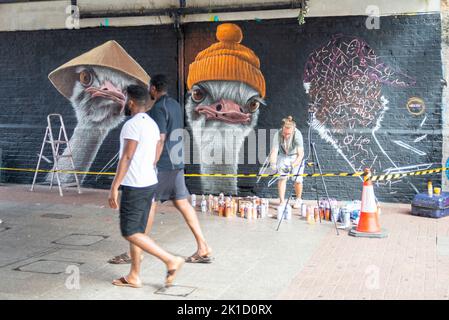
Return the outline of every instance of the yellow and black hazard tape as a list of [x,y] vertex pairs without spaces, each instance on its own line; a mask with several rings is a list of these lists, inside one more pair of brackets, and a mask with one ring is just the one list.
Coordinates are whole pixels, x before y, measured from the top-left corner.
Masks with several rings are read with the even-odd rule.
[[[87,172],[83,171],[63,170],[46,170],[40,169],[36,171],[40,172],[38,173],[49,173],[54,172],[70,174],[95,175],[115,175],[115,172]],[[10,171],[29,172],[34,172],[37,170],[36,169],[18,168],[14,168],[0,167],[0,172],[1,170],[6,171]]]
[[249,174],[185,174],[186,177],[218,177],[229,178],[233,177],[246,178],[271,177],[281,177],[279,176],[288,177],[321,177],[319,176],[328,177],[356,177],[363,176],[365,172],[357,172],[353,173],[325,173],[321,174],[317,173],[309,174],[255,174],[257,173]]
[[373,176],[368,180],[375,181],[386,181],[400,179],[407,176],[418,176],[439,173],[449,170],[449,167],[443,167],[441,168],[436,168],[418,171],[409,172],[407,173],[388,174]]
[[[331,173],[327,173],[319,174],[321,173],[301,174],[258,174],[254,173],[250,174],[209,174],[187,173],[186,172],[185,177],[204,177],[227,178],[256,178],[281,177],[279,176],[288,177],[360,177],[364,177],[364,180],[379,181],[385,181],[401,179],[401,178],[409,176],[418,176],[439,173],[449,170],[449,167],[443,167],[441,168],[436,168],[405,173],[387,174],[371,176],[361,172],[347,173],[349,172]],[[38,173],[48,173],[55,172],[69,174],[94,175],[115,175],[115,172],[98,172],[82,171],[60,170],[47,170],[39,169]],[[0,171],[35,172],[36,169],[0,167]]]

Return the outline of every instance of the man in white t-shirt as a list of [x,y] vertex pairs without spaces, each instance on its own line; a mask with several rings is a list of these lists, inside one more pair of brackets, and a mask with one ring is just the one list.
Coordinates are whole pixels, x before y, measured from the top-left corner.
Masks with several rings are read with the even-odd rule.
[[[109,204],[111,208],[116,209],[120,208],[120,229],[123,237],[130,242],[131,268],[129,274],[113,281],[113,285],[138,288],[142,286],[140,275],[140,267],[142,250],[155,256],[165,263],[167,267],[166,286],[171,285],[177,273],[184,262],[183,258],[171,255],[156,244],[145,232],[149,213],[158,181],[155,169],[156,148],[159,142],[160,133],[157,124],[145,113],[149,99],[148,89],[135,85],[127,87],[128,105],[132,118],[124,124],[120,134],[120,159],[115,177],[112,183],[109,198]],[[122,191],[119,207],[118,202],[118,192],[120,186]]]

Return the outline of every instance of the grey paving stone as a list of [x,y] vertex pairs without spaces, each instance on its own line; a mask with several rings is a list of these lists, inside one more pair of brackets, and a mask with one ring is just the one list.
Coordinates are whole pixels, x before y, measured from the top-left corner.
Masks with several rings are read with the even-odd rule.
[[155,294],[172,296],[181,297],[187,297],[197,289],[196,287],[183,286],[179,285],[175,285],[167,288],[166,287],[162,287],[155,292]]
[[78,262],[61,261],[51,260],[42,260],[44,259],[33,262],[18,267],[14,270],[25,272],[39,273],[52,274],[59,274],[66,273],[67,268],[70,266],[80,267],[83,264]]
[[15,263],[19,263],[25,261],[34,257],[40,257],[53,251],[53,248],[43,247],[38,247],[30,245],[22,247],[13,247],[9,245],[9,243],[2,241],[2,247],[0,251],[0,269],[5,267],[14,265]]
[[449,237],[447,236],[438,236],[437,239],[437,254],[441,256],[449,256]]
[[99,235],[77,234],[72,234],[63,238],[53,241],[53,243],[62,245],[79,246],[89,246],[94,244],[107,238],[107,236]]

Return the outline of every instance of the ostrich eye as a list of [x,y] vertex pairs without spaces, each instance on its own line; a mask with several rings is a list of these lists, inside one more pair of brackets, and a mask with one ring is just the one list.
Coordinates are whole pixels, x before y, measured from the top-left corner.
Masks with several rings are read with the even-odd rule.
[[252,113],[254,113],[260,106],[260,102],[254,99],[253,99],[249,101],[246,106],[247,106],[247,110],[248,110]]
[[205,98],[206,96],[206,92],[201,88],[197,88],[199,87],[192,89],[192,92],[191,96],[193,101],[197,103],[198,103],[202,102]]
[[90,86],[92,83],[93,79],[92,75],[89,71],[85,70],[84,70],[79,73],[79,80],[82,85],[86,87]]

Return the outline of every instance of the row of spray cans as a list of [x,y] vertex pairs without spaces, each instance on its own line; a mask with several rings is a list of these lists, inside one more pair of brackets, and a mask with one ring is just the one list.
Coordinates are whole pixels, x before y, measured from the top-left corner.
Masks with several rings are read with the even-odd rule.
[[309,206],[303,203],[301,206],[301,217],[305,219],[309,224],[314,224],[321,221],[328,221],[335,222],[340,224],[339,228],[347,229],[351,227],[352,223],[357,224],[360,214],[360,201],[354,201],[342,203],[339,207],[337,200],[333,199],[328,200],[323,198],[318,201],[318,206]]
[[269,204],[267,199],[263,199],[256,197],[250,197],[244,198],[239,200],[238,216],[242,218],[251,219],[258,219],[265,218],[268,213]]
[[[230,196],[225,197],[222,192],[218,196],[209,195],[206,199],[206,195],[202,195],[200,206],[202,214],[215,214],[221,217],[232,217],[236,216],[249,219],[257,219],[266,217],[268,210],[268,199],[261,199],[257,197],[237,198]],[[196,195],[192,194],[191,199],[192,206],[196,209]]]

